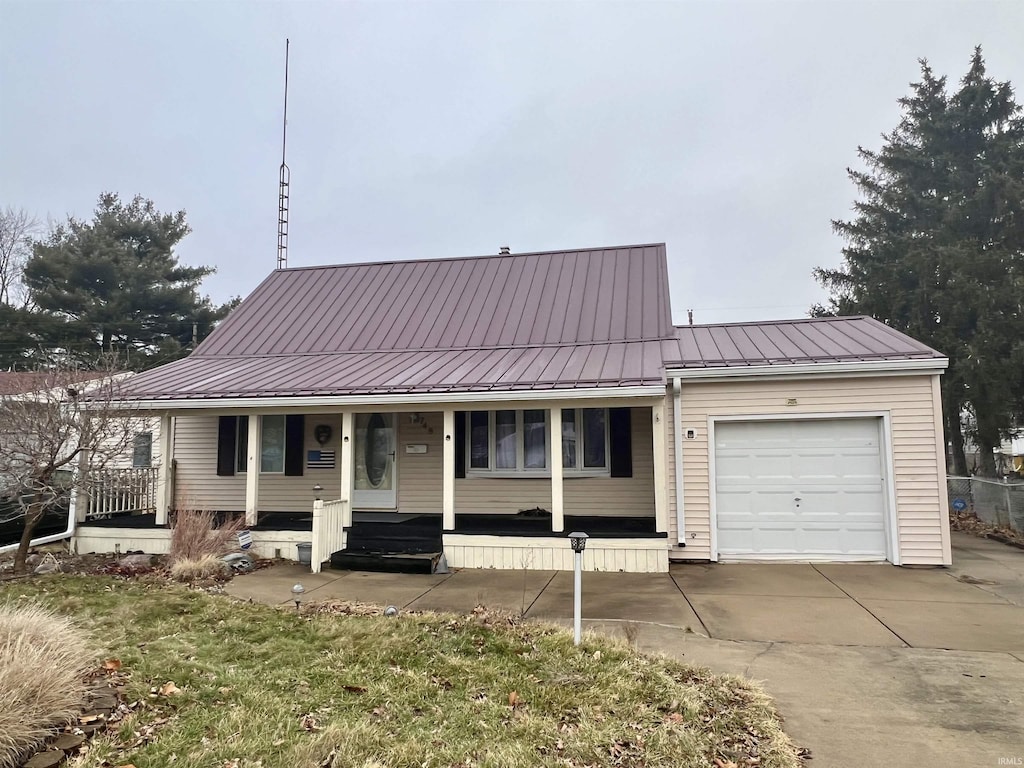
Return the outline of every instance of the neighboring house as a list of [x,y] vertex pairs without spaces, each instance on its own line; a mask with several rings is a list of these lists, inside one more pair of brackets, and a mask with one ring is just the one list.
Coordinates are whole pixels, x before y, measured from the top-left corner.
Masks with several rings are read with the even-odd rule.
[[454,567],[568,569],[573,561],[566,533],[580,529],[590,534],[584,565],[600,570],[665,571],[670,560],[743,560],[888,561],[898,564],[949,564],[950,556],[939,377],[948,362],[941,354],[867,317],[673,327],[664,244],[587,250],[284,269],[273,272],[190,357],[133,377],[126,396],[162,419],[164,452],[174,457],[174,487],[167,471],[156,515],[133,528],[80,530],[80,549],[166,549],[168,511],[186,506],[246,515],[258,553],[296,558],[296,542],[311,542],[314,570],[330,558],[336,565],[380,567],[390,553],[435,559],[440,551]]
[[[81,483],[76,510],[78,520],[108,521],[117,516],[155,511],[160,419],[146,415],[134,420],[135,432],[131,446],[107,464],[102,471],[90,475],[89,481]],[[31,400],[48,391],[58,379],[62,387],[71,383],[85,395],[107,377],[107,373],[91,371],[49,373],[36,371],[24,372],[0,371],[0,397]],[[0,497],[7,497],[0,507],[0,546],[5,546],[20,537],[24,525],[10,496],[19,492],[8,479],[0,477]],[[49,537],[66,528],[67,503],[62,509],[54,509],[35,530],[38,538]],[[70,484],[73,467],[59,471]],[[121,381],[127,380],[132,373],[120,373],[114,377]],[[43,396],[44,401],[55,402],[54,398]]]

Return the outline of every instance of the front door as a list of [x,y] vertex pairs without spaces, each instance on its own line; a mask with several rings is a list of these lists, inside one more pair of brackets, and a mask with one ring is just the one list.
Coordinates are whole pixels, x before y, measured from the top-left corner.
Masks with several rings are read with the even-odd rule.
[[394,413],[360,413],[355,415],[354,486],[353,510],[376,509],[393,510],[397,508],[395,447],[396,443]]

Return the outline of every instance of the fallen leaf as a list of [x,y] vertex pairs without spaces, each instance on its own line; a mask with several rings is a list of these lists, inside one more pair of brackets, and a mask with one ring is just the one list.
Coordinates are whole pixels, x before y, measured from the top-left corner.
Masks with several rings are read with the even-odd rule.
[[353,693],[361,694],[366,692],[367,690],[364,686],[347,685],[343,685],[342,688],[347,691]]
[[717,768],[738,768],[738,766],[735,762],[731,761],[723,761],[716,757],[714,761]]
[[598,661],[600,660],[602,656],[602,652],[599,650],[593,653],[593,656],[594,660]]
[[318,721],[310,713],[302,716],[300,722],[300,726],[305,730],[309,732],[319,731],[320,727]]
[[159,694],[163,696],[169,696],[175,694],[180,693],[181,689],[177,687],[175,683],[171,681],[169,681],[159,688]]
[[103,666],[104,669],[110,671],[116,671],[120,669],[123,663],[118,659],[112,658],[104,661]]
[[514,708],[521,703],[521,699],[516,691],[512,691],[508,697],[508,703],[510,707]]

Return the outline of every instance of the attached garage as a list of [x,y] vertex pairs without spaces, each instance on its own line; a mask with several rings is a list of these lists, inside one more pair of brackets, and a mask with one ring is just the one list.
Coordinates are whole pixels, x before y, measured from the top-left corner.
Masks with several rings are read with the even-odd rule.
[[886,561],[889,549],[887,530],[887,485],[883,449],[883,417],[754,420],[719,420],[714,423],[714,509],[719,557],[725,559],[852,561]]
[[951,562],[940,377],[948,361],[940,353],[867,317],[676,327],[676,347],[665,354],[668,384],[669,532],[671,560],[849,561],[888,562],[898,565],[945,565]]

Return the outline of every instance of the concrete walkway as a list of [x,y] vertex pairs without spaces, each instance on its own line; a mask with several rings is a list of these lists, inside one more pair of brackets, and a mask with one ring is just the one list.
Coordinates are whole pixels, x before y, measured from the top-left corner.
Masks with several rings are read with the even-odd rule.
[[[593,573],[584,574],[584,614],[590,629],[633,637],[639,648],[763,681],[787,720],[787,733],[813,753],[815,768],[915,764],[954,768],[998,765],[999,758],[1024,758],[1024,549],[954,533],[954,566],[949,569],[902,569],[884,565],[691,564],[674,566],[668,575]],[[480,604],[567,624],[572,612],[572,575],[564,572],[471,570],[437,576],[328,571],[314,575],[299,566],[283,565],[234,579],[226,588],[235,597],[270,603],[290,602],[290,587],[298,580],[306,587],[305,600],[335,599],[397,606],[408,609],[465,612]]]

